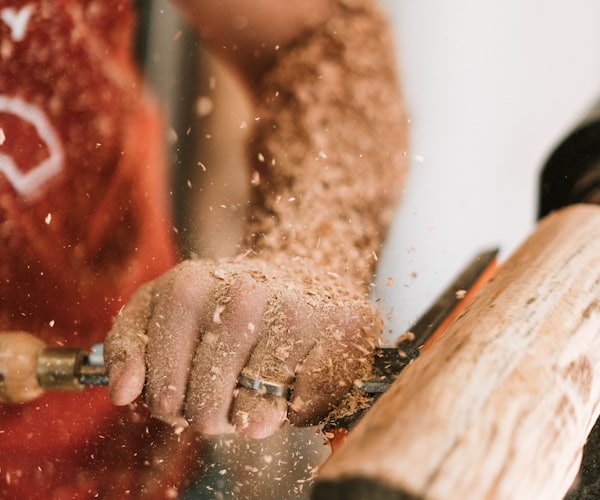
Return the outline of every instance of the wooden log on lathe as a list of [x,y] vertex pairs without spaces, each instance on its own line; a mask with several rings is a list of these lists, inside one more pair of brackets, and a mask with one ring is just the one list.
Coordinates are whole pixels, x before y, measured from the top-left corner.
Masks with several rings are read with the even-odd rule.
[[378,499],[387,498],[448,499],[562,499],[576,476],[586,438],[600,412],[600,206],[578,205],[557,211],[540,222],[533,233],[506,262],[438,342],[410,365],[349,435],[346,443],[325,463],[318,476],[313,495],[314,499]]

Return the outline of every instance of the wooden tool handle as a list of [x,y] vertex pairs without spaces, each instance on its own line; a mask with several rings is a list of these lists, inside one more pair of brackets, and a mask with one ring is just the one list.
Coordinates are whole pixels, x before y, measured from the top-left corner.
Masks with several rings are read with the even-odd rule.
[[30,334],[23,332],[8,332],[0,334],[0,403],[14,403],[27,402],[40,396],[43,392],[38,381],[37,370],[38,358],[46,346],[42,341]]
[[314,491],[315,499],[400,498],[435,499],[466,499],[562,498],[576,476],[585,440],[600,411],[600,206],[576,205],[554,213],[543,220],[524,244],[512,255],[437,343],[410,365],[349,436],[346,444],[327,461],[321,470]]
[[83,390],[86,385],[107,385],[108,380],[101,353],[97,351],[99,344],[93,347],[91,354],[81,348],[65,347],[48,347],[41,340],[26,332],[0,332],[0,403],[20,403],[27,402],[39,396],[46,390]]

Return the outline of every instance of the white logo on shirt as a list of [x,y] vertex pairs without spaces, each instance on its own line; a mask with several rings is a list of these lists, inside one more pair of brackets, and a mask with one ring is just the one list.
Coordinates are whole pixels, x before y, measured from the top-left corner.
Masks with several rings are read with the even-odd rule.
[[[0,152],[0,172],[4,174],[18,193],[27,198],[32,198],[42,193],[41,188],[51,179],[59,174],[63,170],[64,154],[59,136],[49,121],[45,113],[38,107],[19,98],[0,95],[0,113],[12,114],[31,124],[36,130],[39,136],[45,143],[49,152],[49,156],[26,172],[21,171],[12,157]],[[10,130],[3,130],[6,141],[10,141]]]
[[8,25],[11,31],[11,37],[16,42],[22,41],[24,39],[30,17],[33,11],[33,5],[27,5],[18,10],[8,6],[0,11],[0,18],[4,23]]

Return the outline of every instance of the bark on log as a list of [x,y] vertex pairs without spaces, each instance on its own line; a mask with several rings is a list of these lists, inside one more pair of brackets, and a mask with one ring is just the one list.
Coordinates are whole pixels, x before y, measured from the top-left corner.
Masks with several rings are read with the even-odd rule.
[[381,397],[348,438],[346,444],[324,464],[312,495],[317,499],[397,498],[452,499],[563,498],[577,473],[583,446],[600,410],[600,206],[578,205],[557,211],[541,221],[534,232],[504,264],[442,338],[404,371],[388,392]]

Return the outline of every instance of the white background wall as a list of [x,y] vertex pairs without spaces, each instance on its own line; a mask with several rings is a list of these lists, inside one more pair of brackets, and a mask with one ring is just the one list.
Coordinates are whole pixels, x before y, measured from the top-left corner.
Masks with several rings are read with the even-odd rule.
[[420,0],[382,0],[395,26],[400,67],[410,120],[411,140],[411,170],[405,194],[380,263],[376,293],[390,317],[389,325],[394,335],[402,334],[476,252],[489,246],[500,246],[503,258],[510,254],[533,228],[537,207],[537,186],[539,170],[552,148],[600,95],[600,3],[596,0],[507,0],[503,2]]

